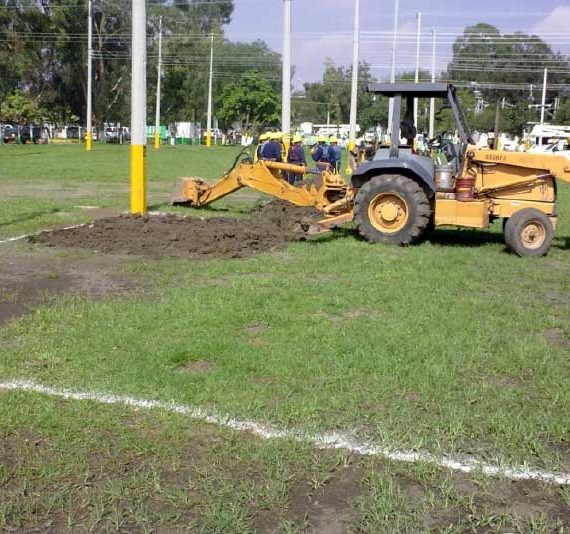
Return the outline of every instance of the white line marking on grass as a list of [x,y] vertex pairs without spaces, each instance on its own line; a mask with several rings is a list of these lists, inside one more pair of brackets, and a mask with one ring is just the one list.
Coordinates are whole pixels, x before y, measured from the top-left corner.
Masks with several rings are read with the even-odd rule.
[[25,239],[34,236],[38,236],[42,234],[62,230],[70,230],[79,228],[87,226],[92,223],[81,223],[83,224],[78,224],[61,228],[44,230],[39,231],[34,233],[8,238],[0,241],[0,245]]
[[0,241],[0,244],[3,244],[18,241],[26,238],[30,236],[30,234],[25,234],[27,235],[24,235],[8,238]]
[[474,458],[466,457],[437,456],[428,452],[418,452],[406,450],[397,450],[376,444],[363,442],[338,433],[308,434],[291,430],[284,430],[251,421],[238,420],[230,416],[196,407],[158,400],[151,400],[91,391],[76,391],[50,387],[27,380],[14,379],[10,381],[0,382],[0,390],[15,391],[27,391],[72,400],[97,402],[103,404],[128,406],[141,409],[154,409],[187,416],[211,424],[244,432],[250,432],[264,439],[288,439],[311,444],[319,449],[342,449],[358,455],[381,457],[395,462],[410,463],[428,463],[452,470],[467,473],[480,472],[488,476],[498,476],[514,480],[534,480],[552,484],[570,485],[570,473],[556,473],[524,466],[504,466],[482,462]]

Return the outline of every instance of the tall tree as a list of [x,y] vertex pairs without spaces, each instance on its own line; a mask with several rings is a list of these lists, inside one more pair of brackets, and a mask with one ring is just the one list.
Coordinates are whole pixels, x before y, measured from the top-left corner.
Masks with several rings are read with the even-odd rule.
[[[323,75],[322,82],[307,83],[304,85],[305,93],[296,97],[303,96],[297,102],[294,108],[294,121],[299,122],[303,120],[315,123],[325,123],[329,113],[332,124],[349,123],[350,112],[352,68],[336,66],[331,59],[327,58]],[[367,63],[360,63],[359,68],[358,113],[358,120],[362,130],[378,124],[384,120],[387,115],[387,107],[383,105],[383,99],[376,99],[365,90],[366,84],[374,81]]]
[[[520,32],[502,35],[496,27],[483,23],[468,27],[453,45],[453,56],[443,77],[454,81],[499,84],[519,84],[520,88],[506,89],[484,89],[484,96],[495,103],[498,98],[505,98],[513,104],[527,97],[529,93],[521,92],[521,88],[532,85],[542,85],[544,67],[550,68],[549,80],[551,84],[570,84],[570,64],[567,57],[553,51],[549,45],[536,35],[528,35]],[[554,97],[557,91],[550,91],[549,98]]]
[[242,75],[241,79],[226,86],[220,96],[221,104],[217,114],[224,126],[229,127],[234,123],[238,122],[247,127],[251,125],[254,128],[266,126],[277,125],[281,119],[279,114],[281,103],[280,98],[270,83],[264,79],[255,70]]

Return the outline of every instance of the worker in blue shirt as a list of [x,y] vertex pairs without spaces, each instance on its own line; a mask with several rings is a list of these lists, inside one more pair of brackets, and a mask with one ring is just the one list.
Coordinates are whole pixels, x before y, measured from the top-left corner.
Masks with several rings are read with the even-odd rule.
[[267,144],[269,138],[268,134],[264,133],[259,136],[259,143],[257,147],[255,161],[263,159],[263,153],[264,149]]
[[[302,166],[306,166],[306,159],[304,149],[302,145],[303,140],[301,136],[297,134],[292,138],[292,144],[289,149],[287,159],[287,163]],[[303,174],[297,174],[289,172],[287,176],[288,181],[292,186],[296,183],[301,182],[303,178]]]
[[332,172],[336,174],[340,172],[341,167],[342,151],[338,143],[338,138],[335,136],[330,136],[330,144],[328,152],[329,164],[330,162]]
[[283,161],[282,152],[282,146],[280,140],[282,136],[279,132],[274,132],[270,134],[270,141],[265,144],[262,155],[262,159],[269,161],[281,162]]
[[322,136],[318,136],[317,143],[313,148],[312,153],[312,158],[317,164],[317,169],[320,173],[330,168],[329,156],[328,154],[329,148],[326,142],[326,137]]

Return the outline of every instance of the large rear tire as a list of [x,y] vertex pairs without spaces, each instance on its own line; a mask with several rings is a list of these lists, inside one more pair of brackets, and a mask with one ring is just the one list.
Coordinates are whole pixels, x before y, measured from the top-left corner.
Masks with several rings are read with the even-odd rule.
[[381,175],[373,178],[361,187],[355,198],[354,211],[354,219],[359,232],[364,238],[371,242],[383,242],[401,245],[406,245],[418,241],[428,228],[432,212],[428,195],[422,186],[410,178],[400,175]]
[[513,252],[521,257],[526,256],[543,256],[547,254],[551,246],[553,238],[554,232],[552,224],[548,216],[539,210],[532,208],[525,208],[516,212],[508,219],[504,225],[504,236],[507,247]]

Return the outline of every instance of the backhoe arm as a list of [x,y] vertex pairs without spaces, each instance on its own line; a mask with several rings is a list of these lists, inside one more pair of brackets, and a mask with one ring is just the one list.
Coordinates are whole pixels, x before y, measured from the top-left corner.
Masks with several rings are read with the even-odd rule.
[[[303,166],[293,165],[285,163],[265,161],[259,161],[255,164],[245,163],[239,164],[214,184],[209,185],[199,178],[182,178],[178,183],[173,199],[173,204],[185,204],[197,207],[204,206],[222,198],[244,187],[248,187],[299,206],[312,207],[323,211],[338,200],[346,196],[346,187],[342,179],[327,172],[322,176],[321,185],[307,184],[300,187],[289,184],[283,177],[281,171],[290,172],[300,175],[306,175],[307,169]],[[347,211],[346,207],[342,205],[341,211]]]

